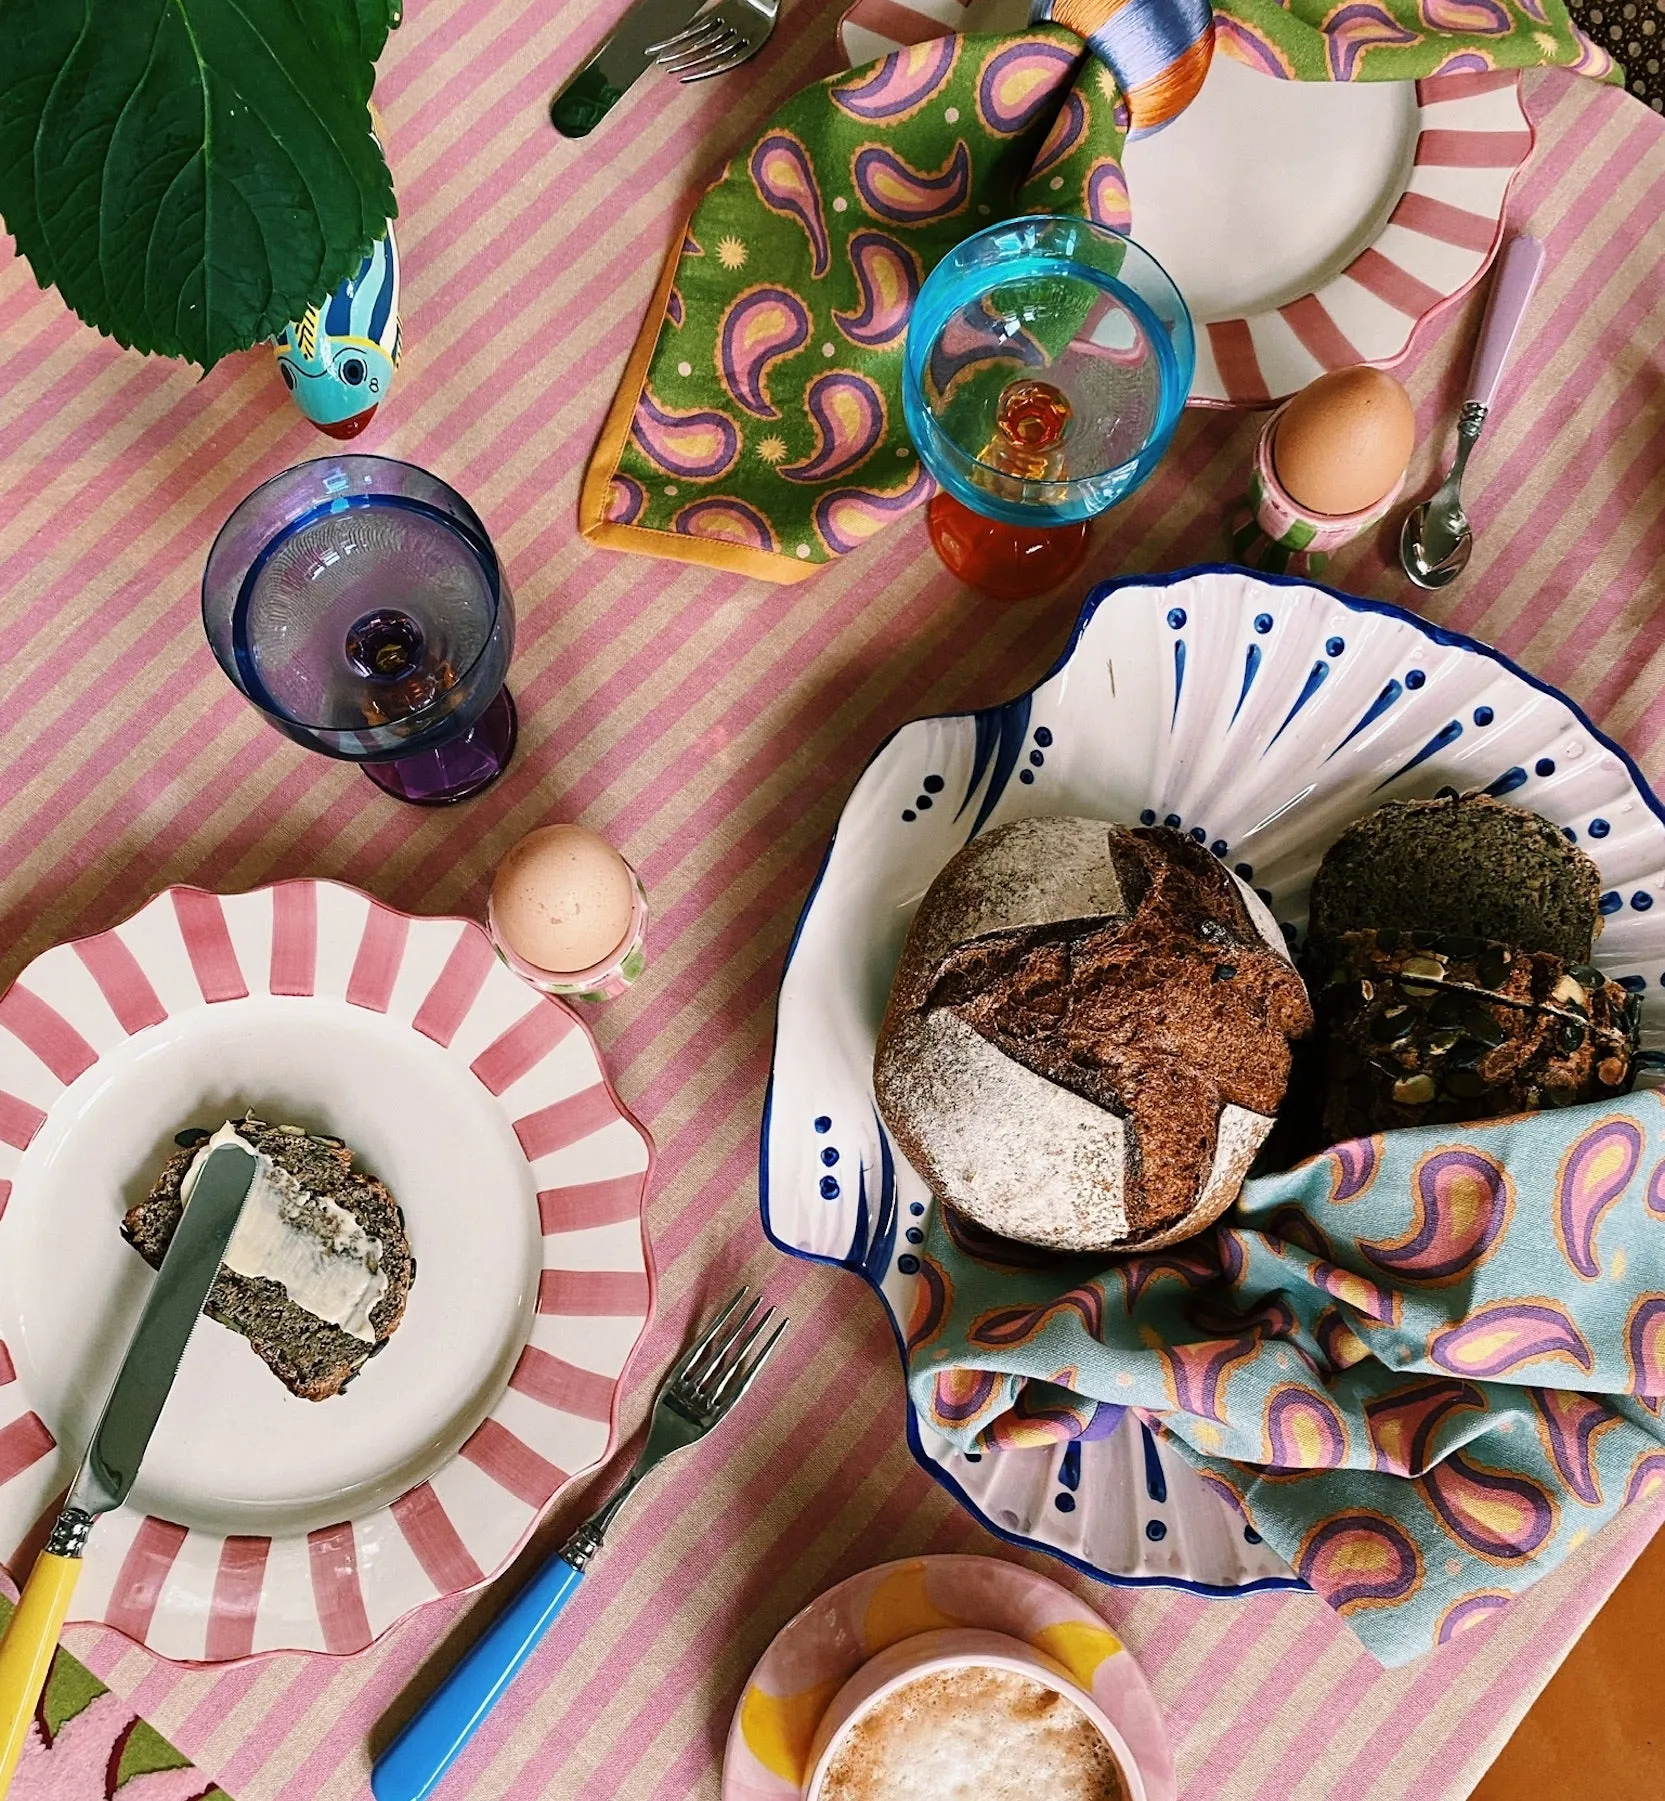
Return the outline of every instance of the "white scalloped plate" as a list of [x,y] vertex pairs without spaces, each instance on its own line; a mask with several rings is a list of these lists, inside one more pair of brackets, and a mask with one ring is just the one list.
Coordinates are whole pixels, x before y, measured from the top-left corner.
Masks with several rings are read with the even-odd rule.
[[[1293,581],[1210,567],[1104,585],[1090,594],[1064,658],[1038,687],[996,709],[913,721],[884,744],[855,786],[797,928],[781,987],[760,1171],[764,1228],[784,1251],[852,1268],[880,1292],[900,1339],[920,1281],[912,1252],[933,1198],[891,1144],[874,1109],[871,1070],[877,1030],[905,933],[919,899],[948,858],[983,828],[1030,814],[1077,814],[1187,828],[1252,882],[1292,937],[1304,926],[1307,889],[1319,856],[1346,825],[1386,799],[1483,788],[1559,822],[1602,868],[1606,922],[1594,960],[1611,977],[1644,992],[1643,1044],[1665,1044],[1665,815],[1629,758],[1566,699],[1485,646],[1396,608]],[[995,1531],[1113,1581],[1179,1584],[1215,1594],[1296,1584],[1285,1565],[1135,1419],[1104,1408],[1085,1439],[1071,1446],[964,1456],[922,1425],[908,1408],[910,1443],[924,1465]]]
[[297,881],[231,897],[172,888],[113,930],[45,952],[0,1000],[0,1550],[20,1578],[74,1470],[149,1288],[151,1272],[118,1235],[123,1210],[146,1193],[182,1126],[212,1125],[242,1112],[340,1135],[400,1201],[418,1268],[402,1325],[339,1397],[312,1403],[289,1395],[242,1340],[214,1321],[199,1321],[128,1504],[95,1526],[72,1617],[105,1622],[173,1661],[220,1663],[282,1649],[355,1653],[421,1603],[485,1582],[509,1562],[562,1486],[610,1450],[621,1374],[651,1314],[652,1276],[640,1220],[653,1146],[611,1089],[592,1038],[568,1008],[531,990],[498,961],[482,928],[459,918],[412,918],[335,882]]
[[[1192,105],[1162,130],[1130,140],[1124,157],[1136,237],[1175,280],[1198,326],[1192,404],[1266,406],[1293,394],[1326,370],[1367,362],[1389,366],[1404,357],[1416,327],[1466,292],[1487,269],[1501,237],[1507,195],[1534,142],[1515,71],[1472,70],[1414,82],[1310,82],[1278,78],[1217,48],[1203,87]],[[854,66],[950,31],[1020,32],[1030,16],[1022,0],[858,0],[839,23],[841,48]]]

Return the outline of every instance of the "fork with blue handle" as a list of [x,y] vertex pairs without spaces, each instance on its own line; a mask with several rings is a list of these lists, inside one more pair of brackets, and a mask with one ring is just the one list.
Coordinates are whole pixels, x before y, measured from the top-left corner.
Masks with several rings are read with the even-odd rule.
[[742,1287],[666,1377],[656,1399],[646,1444],[626,1480],[535,1575],[400,1732],[373,1766],[371,1785],[376,1801],[422,1801],[438,1784],[578,1589],[585,1569],[601,1548],[608,1528],[640,1481],[668,1456],[697,1442],[716,1426],[747,1392],[786,1330],[788,1322]]

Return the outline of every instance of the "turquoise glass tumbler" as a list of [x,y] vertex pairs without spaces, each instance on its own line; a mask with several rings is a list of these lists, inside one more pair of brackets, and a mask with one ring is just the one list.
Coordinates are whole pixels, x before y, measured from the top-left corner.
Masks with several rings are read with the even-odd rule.
[[949,496],[985,518],[1030,528],[1077,525],[1122,500],[1149,477],[1167,448],[1191,388],[1196,340],[1185,301],[1160,265],[1131,238],[1078,217],[1035,215],[1003,222],[961,242],[931,270],[915,304],[905,352],[904,405],[907,424],[920,459]]

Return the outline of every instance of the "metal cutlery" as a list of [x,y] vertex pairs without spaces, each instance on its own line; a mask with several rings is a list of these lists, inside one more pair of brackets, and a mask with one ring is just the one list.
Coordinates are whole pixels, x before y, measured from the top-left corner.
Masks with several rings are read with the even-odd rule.
[[420,1801],[434,1789],[570,1600],[617,1514],[643,1478],[666,1458],[704,1438],[745,1395],[784,1334],[789,1321],[776,1315],[757,1295],[740,1311],[749,1291],[743,1286],[664,1379],[655,1402],[646,1445],[623,1483],[532,1578],[393,1740],[372,1768],[371,1785],[376,1801]]
[[30,1574],[0,1648],[0,1799],[7,1793],[48,1674],[79,1574],[86,1543],[96,1519],[125,1503],[170,1392],[188,1342],[260,1167],[259,1160],[237,1144],[214,1148],[201,1166],[65,1505]]
[[648,48],[660,65],[689,83],[729,72],[755,56],[766,43],[778,20],[779,0],[719,0],[715,6],[697,16],[684,30]]
[[1458,446],[1453,465],[1437,493],[1408,512],[1400,536],[1400,562],[1413,583],[1434,591],[1448,585],[1468,565],[1473,543],[1472,530],[1461,503],[1460,488],[1468,459],[1485,425],[1511,351],[1543,265],[1544,251],[1539,240],[1523,235],[1512,238],[1500,258],[1489,295],[1458,427]]
[[697,13],[700,0],[636,0],[606,40],[556,94],[550,104],[551,122],[560,134],[573,139],[588,136],[636,80],[654,65],[658,44]]

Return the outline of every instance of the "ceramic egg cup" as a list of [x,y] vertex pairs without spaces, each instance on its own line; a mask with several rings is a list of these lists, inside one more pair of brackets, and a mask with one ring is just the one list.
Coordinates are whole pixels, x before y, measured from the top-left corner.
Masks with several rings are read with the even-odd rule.
[[1270,416],[1256,443],[1247,502],[1235,511],[1229,533],[1231,549],[1240,564],[1267,572],[1299,576],[1322,573],[1331,554],[1381,521],[1398,501],[1404,485],[1403,475],[1385,495],[1368,507],[1348,514],[1325,515],[1301,506],[1278,481],[1272,453],[1277,428],[1288,407],[1287,402]]
[[1131,1749],[1101,1707],[1064,1666],[1024,1640],[999,1632],[976,1628],[949,1628],[930,1631],[897,1642],[864,1663],[833,1697],[819,1723],[810,1746],[807,1775],[803,1787],[804,1801],[823,1801],[826,1778],[836,1758],[858,1723],[904,1686],[935,1675],[970,1669],[998,1669],[1032,1680],[1063,1696],[1081,1712],[1108,1746],[1117,1764],[1127,1801],[1147,1801],[1147,1791]]
[[510,948],[497,923],[494,910],[488,901],[487,921],[491,939],[499,957],[516,974],[542,992],[568,999],[597,1002],[621,996],[644,971],[648,906],[645,888],[634,869],[630,869],[632,888],[632,909],[629,927],[623,940],[608,957],[584,970],[573,972],[550,972],[526,961]]

